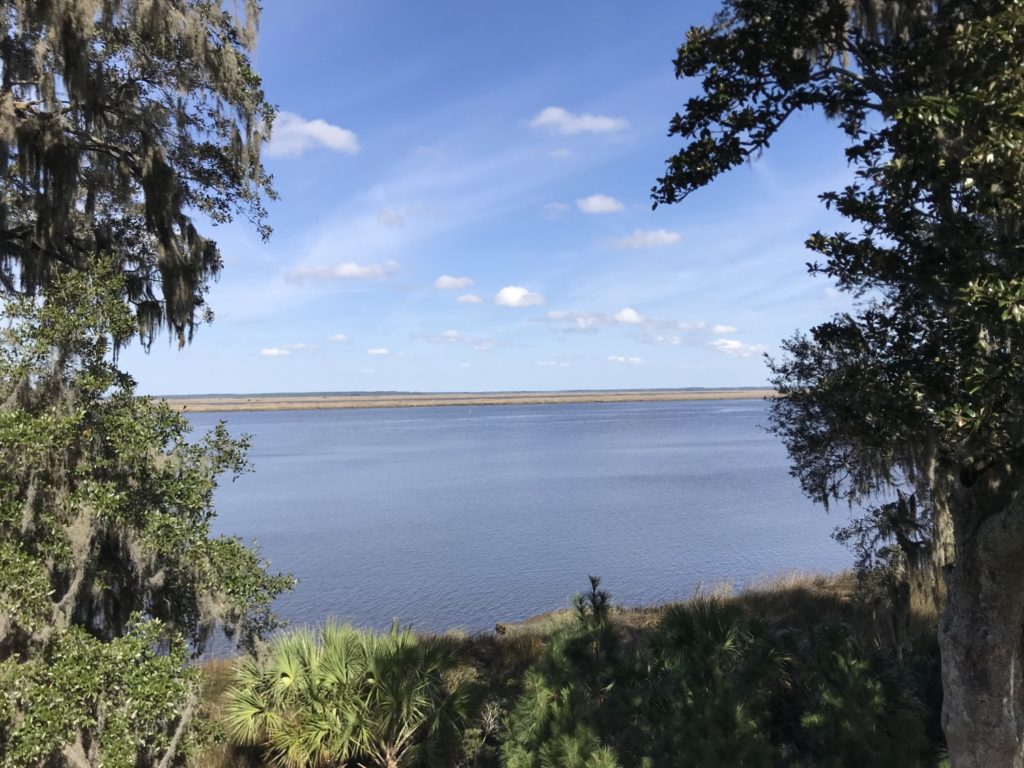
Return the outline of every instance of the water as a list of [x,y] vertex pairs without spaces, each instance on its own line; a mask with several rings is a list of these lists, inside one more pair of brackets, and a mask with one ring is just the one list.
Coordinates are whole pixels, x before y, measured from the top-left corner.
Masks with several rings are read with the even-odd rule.
[[797,482],[788,475],[785,450],[758,426],[767,420],[767,405],[760,401],[678,402],[263,412],[191,415],[192,423],[201,430],[224,418],[233,432],[252,434],[255,472],[219,489],[217,531],[259,540],[274,569],[291,572],[301,580],[295,591],[278,599],[275,609],[293,623],[318,623],[330,617],[383,629],[396,617],[418,629],[462,628],[474,632],[565,606],[572,595],[586,587],[588,574],[599,575],[617,603],[648,604],[686,597],[699,585],[746,582],[788,571],[832,572],[850,566],[851,556],[830,539],[832,528],[846,520],[845,512],[828,514],[802,497]]

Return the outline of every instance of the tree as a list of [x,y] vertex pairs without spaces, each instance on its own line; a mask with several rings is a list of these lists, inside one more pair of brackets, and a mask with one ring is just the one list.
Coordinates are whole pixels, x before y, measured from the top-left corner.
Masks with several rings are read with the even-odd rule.
[[185,662],[202,651],[214,628],[221,627],[248,648],[276,625],[269,603],[293,583],[290,577],[270,575],[258,553],[232,537],[211,537],[214,493],[221,475],[245,469],[245,442],[232,439],[222,424],[200,440],[190,439],[188,421],[165,404],[133,396],[133,381],[113,364],[112,351],[136,332],[137,324],[123,300],[125,282],[116,260],[57,275],[38,300],[25,297],[5,303],[6,327],[0,331],[0,588],[0,767],[66,764],[77,766],[168,766],[188,745],[188,726],[197,709],[198,679]]
[[263,199],[274,195],[258,154],[273,118],[247,54],[254,41],[259,9],[257,0],[245,0],[240,17],[209,0],[157,0],[141,3],[124,0],[10,0],[0,13],[0,284],[7,293],[35,292],[61,270],[87,268],[96,253],[113,254],[124,276],[124,298],[133,308],[147,344],[165,326],[184,344],[198,322],[211,316],[203,301],[209,280],[218,274],[222,263],[215,243],[200,233],[194,221],[196,214],[218,224],[240,214],[251,219],[266,238]]
[[267,236],[263,200],[274,195],[258,154],[273,117],[249,60],[259,6],[248,0],[239,15],[207,0],[51,0],[11,0],[0,11],[0,285],[5,324],[0,339],[0,765],[169,766],[189,749],[189,725],[197,710],[198,675],[186,662],[201,652],[216,626],[250,649],[276,624],[269,603],[293,580],[269,574],[258,552],[234,538],[211,537],[212,498],[220,476],[244,470],[246,442],[231,439],[223,424],[198,441],[189,437],[189,422],[166,406],[133,396],[134,382],[115,365],[117,350],[135,338],[148,347],[161,327],[185,344],[199,321],[211,318],[204,296],[209,282],[220,270],[216,244],[200,234],[196,219],[218,224],[245,215]]
[[673,764],[712,768],[720,766],[774,766],[785,761],[769,737],[772,700],[784,679],[784,657],[766,623],[746,616],[741,605],[713,597],[696,596],[687,603],[671,606],[660,620],[655,640],[657,664],[650,705],[656,748],[661,755],[673,757]]
[[247,659],[239,668],[229,693],[225,718],[231,735],[242,744],[260,744],[273,762],[294,768],[367,762],[385,768],[416,764],[452,764],[443,760],[458,742],[457,729],[465,721],[471,701],[471,680],[458,674],[457,660],[443,638],[420,638],[396,625],[386,634],[329,624],[317,636],[305,630],[277,639],[265,659]]
[[947,599],[940,626],[944,690],[944,724],[953,766],[1024,766],[1024,675],[1021,663],[1024,617],[1024,242],[1020,226],[1024,193],[1024,65],[1024,4],[1016,0],[728,0],[712,25],[691,29],[674,62],[678,77],[701,77],[702,89],[671,122],[670,133],[686,140],[652,191],[655,205],[678,201],[765,149],[790,114],[818,107],[844,131],[856,180],[821,199],[851,222],[852,232],[814,233],[806,244],[817,256],[809,271],[829,277],[855,300],[855,308],[783,343],[783,356],[770,363],[780,398],[772,403],[772,423],[790,451],[794,473],[813,498],[859,501],[898,488],[916,490],[933,505],[935,550],[946,573]]
[[624,653],[621,631],[612,623],[610,594],[600,588],[600,578],[589,576],[590,589],[572,598],[573,621],[554,635],[542,656],[525,675],[523,690],[507,720],[507,735],[502,747],[503,762],[511,768],[546,768],[551,765],[578,768],[615,768],[621,765],[649,765],[646,753],[629,754],[630,746],[648,750],[647,731],[641,727],[634,700],[637,665],[629,654]]

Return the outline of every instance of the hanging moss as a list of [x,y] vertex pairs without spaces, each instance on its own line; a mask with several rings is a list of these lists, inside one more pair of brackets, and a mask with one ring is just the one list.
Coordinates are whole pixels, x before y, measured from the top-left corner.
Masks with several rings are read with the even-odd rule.
[[6,291],[33,293],[52,279],[55,271],[86,268],[90,256],[102,251],[114,254],[126,278],[123,297],[138,318],[146,343],[163,327],[184,344],[209,313],[204,300],[207,286],[222,268],[216,243],[199,233],[193,218],[196,213],[218,224],[240,215],[250,219],[266,239],[264,200],[274,194],[258,153],[274,117],[249,60],[260,9],[256,0],[246,0],[237,14],[205,0],[15,0],[3,4],[0,20],[0,280]]

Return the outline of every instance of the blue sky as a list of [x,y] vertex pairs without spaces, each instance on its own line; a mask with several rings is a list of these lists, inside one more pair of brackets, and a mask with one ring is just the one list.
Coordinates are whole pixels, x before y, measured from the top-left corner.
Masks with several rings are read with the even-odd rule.
[[717,2],[431,3],[390,0],[266,0],[256,60],[269,99],[282,111],[265,159],[281,198],[269,206],[274,237],[265,245],[244,221],[212,230],[225,257],[225,271],[209,295],[216,317],[184,351],[158,340],[149,354],[130,349],[122,360],[148,394],[381,390],[476,391],[764,385],[767,373],[761,356],[799,328],[806,329],[847,305],[825,281],[806,276],[804,240],[815,229],[842,226],[816,196],[849,180],[838,129],[813,113],[792,121],[763,156],[678,205],[651,210],[649,189],[679,142],[665,136],[669,119],[698,85],[674,79],[672,59],[689,26],[710,21]]

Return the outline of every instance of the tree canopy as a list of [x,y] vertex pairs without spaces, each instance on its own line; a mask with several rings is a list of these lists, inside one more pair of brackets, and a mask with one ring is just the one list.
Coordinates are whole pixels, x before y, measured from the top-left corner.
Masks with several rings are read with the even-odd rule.
[[190,437],[188,421],[165,404],[133,396],[131,378],[117,369],[110,357],[115,343],[130,336],[136,324],[123,300],[123,278],[116,264],[109,262],[58,275],[40,302],[26,297],[6,303],[7,325],[0,338],[0,585],[0,767],[45,764],[59,754],[78,765],[152,765],[178,748],[196,706],[197,674],[182,667],[187,659],[202,652],[214,629],[221,626],[247,649],[277,625],[269,603],[293,583],[290,577],[270,574],[259,554],[235,538],[212,536],[213,494],[221,476],[245,470],[245,442],[232,439],[223,424],[198,440]]
[[[735,0],[710,27],[692,29],[675,63],[679,76],[701,76],[703,89],[671,123],[671,132],[689,139],[652,192],[656,203],[674,203],[764,149],[787,117],[800,109],[819,108],[837,121],[851,141],[846,152],[857,178],[842,190],[822,194],[824,202],[852,221],[859,231],[813,234],[806,245],[821,258],[809,265],[811,273],[824,274],[860,301],[858,313],[839,316],[785,345],[791,355],[776,365],[777,383],[788,396],[778,402],[776,422],[802,463],[805,488],[816,498],[864,495],[903,477],[894,473],[926,474],[938,458],[955,462],[969,475],[993,468],[1002,460],[1020,454],[1024,421],[1020,356],[1024,311],[1019,220],[1024,188],[1024,149],[1020,105],[1024,96],[1024,69],[1006,64],[1019,59],[1024,40],[1017,32],[1024,9],[1014,2],[916,4],[824,2]],[[884,23],[877,15],[887,8],[896,18]]]
[[845,132],[853,181],[820,197],[852,224],[851,230],[810,235],[811,273],[825,276],[853,297],[856,307],[788,340],[771,367],[780,398],[773,402],[773,428],[785,441],[804,489],[814,498],[859,500],[897,487],[914,486],[934,505],[935,534],[949,592],[942,632],[947,732],[955,765],[1018,765],[1024,723],[1014,703],[1024,599],[1024,577],[1017,564],[1024,549],[1024,519],[1017,500],[1024,487],[1024,243],[1020,234],[1024,197],[1024,3],[1014,0],[903,2],[828,0],[728,0],[712,25],[691,29],[675,61],[678,76],[700,78],[702,89],[671,122],[670,133],[686,140],[652,191],[655,204],[676,202],[765,149],[790,115],[818,108]]
[[257,0],[245,0],[240,15],[208,0],[154,0],[145,4],[123,0],[11,0],[0,14],[0,281],[8,293],[36,291],[62,269],[85,269],[96,253],[114,254],[124,275],[124,298],[133,308],[148,342],[164,326],[184,344],[198,322],[211,316],[204,300],[209,280],[217,276],[222,262],[215,242],[199,232],[198,220],[221,224],[240,214],[251,219],[266,238],[264,199],[274,194],[258,153],[274,117],[249,58],[259,12]]

